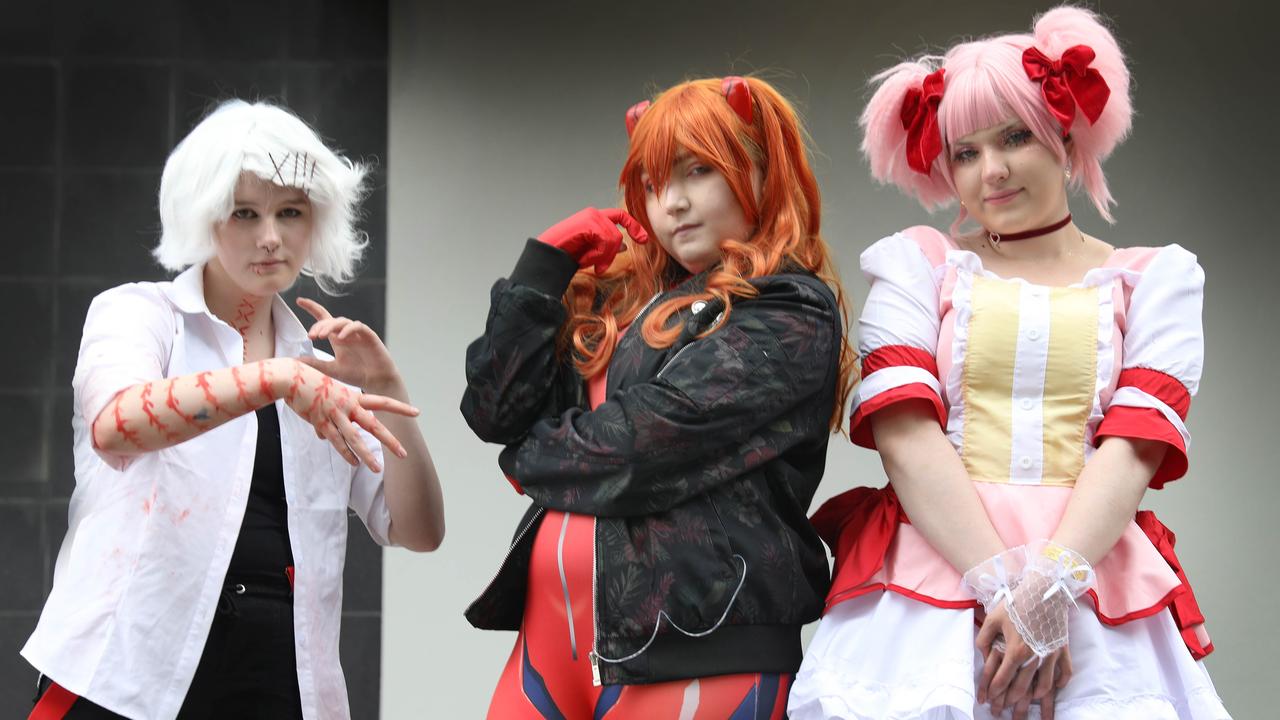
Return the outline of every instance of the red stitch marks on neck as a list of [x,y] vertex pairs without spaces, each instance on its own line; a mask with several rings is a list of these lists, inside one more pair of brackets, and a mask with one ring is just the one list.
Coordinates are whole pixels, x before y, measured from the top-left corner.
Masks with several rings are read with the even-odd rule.
[[216,397],[213,393],[208,378],[213,374],[209,371],[204,371],[197,374],[196,380],[196,384],[203,392],[205,398],[212,406],[215,412],[220,412],[229,417],[233,414],[221,406]]
[[177,400],[174,395],[174,388],[178,379],[170,379],[167,389],[166,406],[181,418],[188,426],[199,427],[194,416],[185,414],[181,409]]
[[155,428],[169,440],[177,440],[180,436],[176,433],[172,432],[169,428],[152,410],[154,404],[150,397],[152,390],[152,384],[148,383],[142,387],[141,396],[142,409],[148,419],[148,424]]
[[240,334],[244,345],[244,353],[247,360],[248,350],[248,333],[257,310],[254,301],[260,299],[255,296],[247,295],[241,298],[240,302],[236,307],[233,325]]
[[139,438],[136,430],[129,430],[122,416],[120,408],[120,396],[117,396],[113,406],[114,419],[117,431],[123,439],[136,447],[140,449],[145,449]]

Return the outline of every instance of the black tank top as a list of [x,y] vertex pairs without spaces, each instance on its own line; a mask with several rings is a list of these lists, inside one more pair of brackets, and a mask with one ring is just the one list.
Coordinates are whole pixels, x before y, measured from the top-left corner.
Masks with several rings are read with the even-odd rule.
[[294,564],[288,533],[287,503],[285,496],[279,418],[274,403],[257,410],[258,428],[256,450],[249,495],[241,528],[228,571],[228,576],[262,575],[274,577],[283,575],[285,568]]

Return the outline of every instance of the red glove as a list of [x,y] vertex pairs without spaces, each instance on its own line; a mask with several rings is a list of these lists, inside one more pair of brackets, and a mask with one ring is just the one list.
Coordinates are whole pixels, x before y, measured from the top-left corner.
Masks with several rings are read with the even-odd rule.
[[538,237],[539,241],[549,244],[569,254],[577,260],[580,268],[594,267],[597,274],[603,273],[609,266],[617,254],[624,249],[622,244],[623,236],[617,226],[622,225],[637,243],[646,243],[648,237],[641,224],[624,210],[616,208],[601,210],[594,208],[585,208],[547,229]]

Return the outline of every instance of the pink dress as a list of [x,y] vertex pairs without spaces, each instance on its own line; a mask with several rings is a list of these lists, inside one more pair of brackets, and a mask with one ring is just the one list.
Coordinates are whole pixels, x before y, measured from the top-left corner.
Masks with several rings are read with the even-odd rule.
[[[959,249],[933,228],[915,227],[881,240],[862,254],[861,265],[872,286],[859,323],[863,381],[856,390],[850,434],[854,443],[874,449],[868,417],[894,402],[927,400],[971,478],[995,528],[1007,547],[1052,536],[1067,506],[1075,480],[1103,438],[1117,436],[1161,441],[1169,448],[1150,486],[1156,489],[1186,473],[1190,440],[1184,421],[1200,378],[1203,353],[1201,318],[1203,273],[1192,254],[1178,246],[1122,249],[1070,287],[1050,287],[996,276],[983,268],[977,254]],[[891,488],[856,488],[827,501],[812,521],[836,554],[834,580],[824,617],[791,692],[791,718],[986,718],[974,704],[974,680],[983,660],[973,650],[975,600],[963,587],[960,575],[911,525]],[[1111,551],[1095,565],[1097,581],[1069,626],[1075,677],[1058,695],[1058,718],[1228,718],[1199,659],[1212,651],[1204,621],[1173,550],[1174,536],[1149,511],[1140,512]]]

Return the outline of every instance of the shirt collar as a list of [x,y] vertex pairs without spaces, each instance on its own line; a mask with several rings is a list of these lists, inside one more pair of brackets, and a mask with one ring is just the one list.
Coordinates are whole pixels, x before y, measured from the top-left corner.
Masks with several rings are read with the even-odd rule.
[[[284,299],[277,294],[272,299],[272,311],[277,343],[276,356],[285,357],[311,353],[313,346],[306,329]],[[189,314],[203,314],[212,319],[218,320],[208,308],[204,295],[203,282],[204,263],[198,263],[188,268],[177,276],[165,289],[165,293],[179,311]]]

